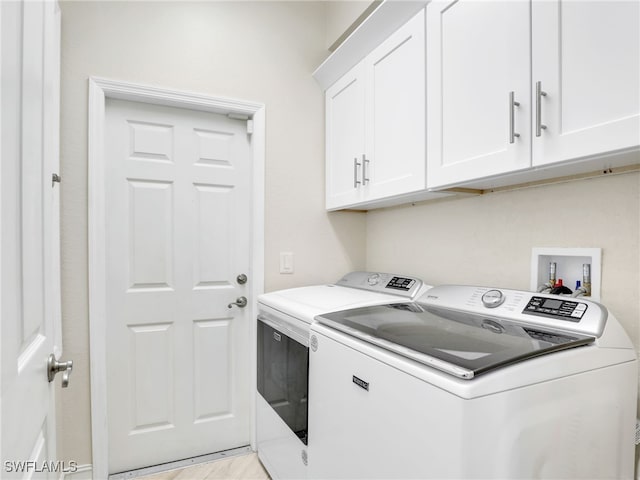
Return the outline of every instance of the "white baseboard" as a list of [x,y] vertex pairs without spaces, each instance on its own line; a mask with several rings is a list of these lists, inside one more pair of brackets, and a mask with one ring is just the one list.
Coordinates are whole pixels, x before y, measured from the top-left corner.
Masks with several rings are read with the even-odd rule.
[[93,480],[92,469],[92,464],[87,464],[85,465],[78,465],[75,472],[69,472],[61,474],[60,480]]

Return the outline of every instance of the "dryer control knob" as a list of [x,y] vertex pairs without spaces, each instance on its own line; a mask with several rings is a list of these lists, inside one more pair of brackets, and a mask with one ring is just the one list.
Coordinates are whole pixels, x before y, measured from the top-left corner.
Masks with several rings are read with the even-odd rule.
[[381,279],[381,278],[380,274],[376,273],[374,273],[368,277],[367,281],[370,286],[374,286],[378,284]]
[[499,306],[504,302],[506,298],[503,293],[499,290],[490,290],[484,293],[482,297],[482,301],[484,306],[488,308],[495,308]]

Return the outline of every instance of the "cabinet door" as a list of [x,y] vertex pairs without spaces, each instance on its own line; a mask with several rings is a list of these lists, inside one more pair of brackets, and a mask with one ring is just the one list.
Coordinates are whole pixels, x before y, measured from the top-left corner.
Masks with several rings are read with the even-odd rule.
[[[530,2],[520,1],[434,0],[427,6],[427,56],[429,63],[427,74],[427,156],[428,162],[427,181],[428,187],[444,187],[530,167],[530,136],[531,112],[529,104],[530,92]],[[520,106],[510,105],[510,91]]]
[[366,198],[372,200],[417,191],[426,188],[425,179],[426,162],[425,153],[425,98],[426,94],[425,75],[425,14],[422,10],[371,53],[365,60],[366,92],[366,155],[363,178]]
[[364,152],[364,97],[365,93],[364,76],[364,65],[362,61],[325,92],[326,110],[326,209],[334,209],[350,205],[358,202],[362,194],[362,156]]
[[537,129],[538,116],[534,117],[533,165],[542,165],[634,147],[640,145],[640,1],[538,1],[534,0],[532,5],[533,45],[533,86],[532,105],[537,105],[536,85],[539,81],[545,96],[540,96],[540,121],[547,129]]

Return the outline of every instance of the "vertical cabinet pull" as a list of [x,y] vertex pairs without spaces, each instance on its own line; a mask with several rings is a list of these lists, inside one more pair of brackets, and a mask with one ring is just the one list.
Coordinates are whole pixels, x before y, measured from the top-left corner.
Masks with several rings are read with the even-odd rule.
[[548,127],[542,123],[542,97],[547,95],[547,93],[543,91],[541,85],[541,80],[536,83],[536,137],[540,137],[542,130]]
[[515,138],[520,136],[520,134],[515,132],[515,108],[520,106],[519,102],[515,101],[514,90],[509,93],[509,127],[510,131],[509,138],[510,138],[509,143],[512,144],[515,142]]
[[370,160],[366,159],[366,157],[364,153],[362,156],[362,184],[363,186],[367,184],[370,180],[368,176],[367,175],[368,170],[367,167],[370,162]]
[[358,179],[358,168],[361,164],[357,161],[357,156],[355,159],[354,157],[353,172],[354,188],[357,188],[360,183],[361,185],[361,183]]

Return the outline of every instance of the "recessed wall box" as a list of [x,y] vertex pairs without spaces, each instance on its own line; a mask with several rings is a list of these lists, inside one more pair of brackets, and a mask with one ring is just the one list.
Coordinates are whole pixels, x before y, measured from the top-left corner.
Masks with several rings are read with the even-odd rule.
[[595,301],[600,301],[601,291],[601,248],[532,248],[531,269],[531,280],[530,289],[537,292],[540,287],[549,281],[549,264],[555,262],[556,279],[562,279],[565,286],[575,291],[576,281],[580,281],[583,285],[583,265],[590,264],[591,294],[589,298]]

